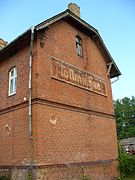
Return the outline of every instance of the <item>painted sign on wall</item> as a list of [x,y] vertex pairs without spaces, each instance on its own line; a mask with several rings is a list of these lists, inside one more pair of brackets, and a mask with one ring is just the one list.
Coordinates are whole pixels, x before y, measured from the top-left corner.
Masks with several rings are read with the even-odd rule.
[[54,78],[79,87],[90,91],[98,93],[104,95],[106,95],[105,84],[104,80],[101,78],[88,72],[82,70],[72,65],[66,63],[62,61],[57,60],[53,58],[52,59],[52,78]]

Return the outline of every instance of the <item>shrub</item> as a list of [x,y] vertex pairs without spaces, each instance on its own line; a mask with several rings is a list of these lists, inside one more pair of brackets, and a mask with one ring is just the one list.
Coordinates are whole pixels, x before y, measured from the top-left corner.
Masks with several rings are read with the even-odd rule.
[[6,176],[0,176],[0,180],[10,180],[10,178]]
[[134,155],[130,155],[126,153],[123,152],[120,145],[118,146],[119,148],[118,147],[119,153],[119,168],[121,175],[122,179],[124,177],[132,176],[130,175],[135,175],[135,157]]

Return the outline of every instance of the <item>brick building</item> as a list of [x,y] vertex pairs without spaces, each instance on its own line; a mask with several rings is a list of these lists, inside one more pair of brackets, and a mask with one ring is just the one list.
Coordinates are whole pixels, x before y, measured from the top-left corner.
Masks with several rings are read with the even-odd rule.
[[94,179],[112,179],[118,175],[117,168],[117,142],[114,111],[111,88],[110,79],[119,76],[120,72],[104,44],[101,37],[96,29],[80,18],[80,9],[74,4],[70,4],[68,9],[28,30],[13,41],[0,50],[0,140],[0,173],[9,172],[12,179],[24,179],[28,176],[37,179],[81,179],[85,176]]

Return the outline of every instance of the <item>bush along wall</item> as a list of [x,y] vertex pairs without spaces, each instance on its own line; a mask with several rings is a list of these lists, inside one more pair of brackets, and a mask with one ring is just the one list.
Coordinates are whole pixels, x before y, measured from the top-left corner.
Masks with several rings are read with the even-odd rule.
[[119,168],[121,176],[121,178],[133,176],[135,176],[135,155],[130,155],[126,153],[123,152],[121,147],[119,143],[118,147],[119,153]]

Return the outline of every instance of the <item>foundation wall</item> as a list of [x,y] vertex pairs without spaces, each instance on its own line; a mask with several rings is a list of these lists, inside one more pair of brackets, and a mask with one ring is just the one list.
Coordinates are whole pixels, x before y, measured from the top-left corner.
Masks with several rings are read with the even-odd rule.
[[100,164],[100,163],[96,165],[75,165],[75,164],[64,166],[59,166],[47,167],[39,166],[33,167],[17,168],[5,169],[1,170],[0,175],[1,176],[2,175],[7,177],[12,180],[27,180],[25,179],[32,180],[77,180],[115,180],[118,176],[119,178],[119,174],[116,167],[118,166],[118,162],[116,161],[112,161],[104,163]]

